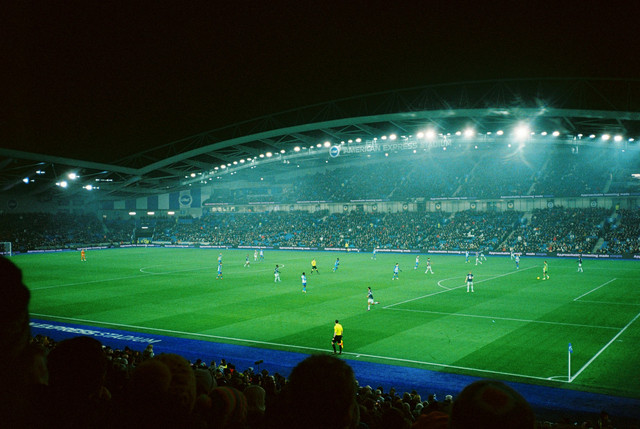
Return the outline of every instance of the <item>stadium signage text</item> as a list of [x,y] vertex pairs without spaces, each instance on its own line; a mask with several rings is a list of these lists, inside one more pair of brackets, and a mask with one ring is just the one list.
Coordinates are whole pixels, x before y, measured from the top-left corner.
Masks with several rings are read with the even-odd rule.
[[128,341],[150,344],[151,343],[157,343],[163,340],[144,337],[140,337],[131,335],[127,335],[111,332],[104,332],[96,330],[60,325],[47,324],[32,322],[29,324],[33,328],[37,328],[47,330],[53,330],[68,333],[105,338]]
[[393,151],[428,149],[439,147],[446,147],[450,145],[450,141],[445,140],[433,141],[428,142],[418,141],[394,142],[387,142],[371,141],[358,145],[346,145],[341,147],[340,154],[348,154],[367,153]]

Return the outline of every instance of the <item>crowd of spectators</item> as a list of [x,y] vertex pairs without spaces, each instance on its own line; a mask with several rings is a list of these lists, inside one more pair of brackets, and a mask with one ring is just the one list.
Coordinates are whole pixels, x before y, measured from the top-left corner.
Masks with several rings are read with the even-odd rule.
[[603,208],[570,209],[561,207],[556,207],[548,209],[535,209],[529,219],[522,218],[518,226],[511,237],[508,247],[513,248],[517,252],[553,252],[594,253],[598,250],[595,247],[603,235],[604,227],[607,221],[609,211]]
[[4,241],[12,241],[15,251],[52,248],[73,248],[103,243],[111,244],[135,242],[137,231],[142,231],[150,241],[178,244],[201,244],[230,247],[244,246],[257,247],[280,247],[355,248],[369,251],[374,248],[385,249],[456,251],[468,250],[530,252],[591,253],[636,253],[640,251],[640,209],[612,211],[602,208],[574,208],[554,207],[547,209],[537,209],[530,213],[515,211],[484,211],[468,210],[455,213],[406,211],[394,213],[367,212],[356,210],[334,213],[324,210],[315,212],[297,211],[277,211],[257,213],[215,213],[196,218],[186,216],[112,220],[103,223],[95,216],[50,215],[45,213],[1,215],[0,235]]

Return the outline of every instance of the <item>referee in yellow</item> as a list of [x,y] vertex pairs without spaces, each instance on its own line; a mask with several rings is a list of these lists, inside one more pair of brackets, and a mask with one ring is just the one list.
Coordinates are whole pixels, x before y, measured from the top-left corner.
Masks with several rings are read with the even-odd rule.
[[342,354],[342,348],[343,328],[342,326],[336,318],[334,328],[334,333],[332,341],[332,345],[334,352],[334,354],[337,353],[336,346],[337,343],[339,349],[339,353],[337,354]]

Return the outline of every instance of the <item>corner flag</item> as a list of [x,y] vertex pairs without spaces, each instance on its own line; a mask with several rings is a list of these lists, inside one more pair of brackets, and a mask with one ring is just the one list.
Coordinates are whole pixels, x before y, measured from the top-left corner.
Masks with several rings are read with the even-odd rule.
[[571,343],[569,343],[568,348],[569,353],[572,353],[573,351],[573,349]]

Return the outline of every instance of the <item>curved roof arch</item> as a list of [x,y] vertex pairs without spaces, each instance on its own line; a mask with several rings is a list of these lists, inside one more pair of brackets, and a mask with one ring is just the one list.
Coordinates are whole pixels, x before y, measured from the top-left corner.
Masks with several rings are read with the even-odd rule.
[[[478,136],[510,129],[524,121],[534,130],[558,131],[561,136],[558,142],[569,141],[583,135],[610,133],[635,141],[640,137],[640,80],[594,79],[521,79],[471,82],[432,85],[351,97],[270,115],[212,130],[139,152],[110,164],[105,164],[11,150],[0,149],[0,190],[10,191],[24,185],[27,177],[35,181],[27,192],[44,194],[62,180],[67,171],[77,171],[86,186],[100,187],[100,199],[130,198],[179,190],[200,179],[203,174],[218,174],[220,170],[230,171],[239,163],[268,163],[269,159],[259,158],[268,152],[279,154],[293,153],[294,148],[316,149],[326,141],[333,145],[357,139],[368,141],[393,133],[406,138],[430,127],[445,137],[472,126]],[[309,150],[305,155],[327,155],[327,151]],[[45,171],[42,177],[34,176],[39,169]]]

